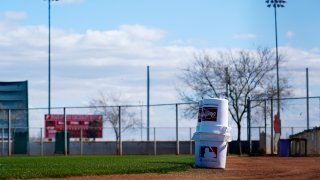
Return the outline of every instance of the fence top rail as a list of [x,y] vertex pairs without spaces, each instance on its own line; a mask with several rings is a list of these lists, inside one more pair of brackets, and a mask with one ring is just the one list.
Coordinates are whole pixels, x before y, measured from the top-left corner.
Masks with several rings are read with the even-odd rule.
[[[284,129],[291,128],[305,128],[305,129],[308,127],[300,126],[282,126],[284,127],[280,127]],[[254,129],[255,128],[266,128],[264,127],[270,128],[270,126],[251,126],[250,128]],[[249,128],[246,126],[242,127],[240,128]],[[231,128],[235,129],[238,127],[232,127]]]
[[[75,109],[84,108],[82,109],[89,108],[108,108],[125,107],[147,107],[148,105],[142,104],[135,104],[131,105],[119,105],[101,106],[75,106],[57,107],[51,107],[50,109],[54,110],[55,109]],[[180,102],[178,103],[173,103],[155,104],[151,104],[148,106],[152,107],[161,106],[168,106],[185,105],[198,104],[198,102]],[[47,107],[36,107],[32,108],[0,108],[0,110],[45,110],[49,108]]]
[[[310,99],[320,99],[320,96],[312,96],[308,97],[294,97],[280,98],[279,100],[294,100],[305,99],[309,98]],[[250,99],[250,101],[266,101],[277,100],[279,99],[277,98],[264,98],[262,99]]]
[[[50,109],[54,110],[55,109],[65,109],[63,108],[70,109],[75,109],[84,108],[82,109],[89,108],[106,108],[125,107],[147,107],[148,105],[144,104],[134,104],[130,105],[119,105],[101,106],[78,106],[52,107]],[[152,107],[161,106],[168,106],[185,105],[198,104],[198,102],[179,102],[177,103],[171,103],[155,104],[151,104],[148,106]],[[0,108],[0,110],[44,110],[48,109],[48,107],[36,107],[32,108]],[[312,96],[308,97],[292,97],[280,98],[280,100],[291,100],[308,99],[306,98],[313,99],[320,99],[320,96]],[[264,98],[260,99],[250,99],[250,101],[265,101],[278,100],[278,98]]]
[[[47,128],[41,127],[11,127],[11,129],[45,129]],[[150,129],[156,128],[163,129],[174,129],[177,127],[169,126],[152,126],[154,127],[150,127]],[[280,128],[304,128],[306,129],[308,127],[300,126],[285,126]],[[197,127],[191,126],[181,126],[183,127],[179,127],[179,129],[194,129]],[[266,127],[265,126],[252,126],[250,128],[264,128]],[[110,129],[114,127],[109,126],[105,126],[101,128],[103,128]],[[0,130],[4,129],[8,129],[8,127],[0,126]],[[132,128],[129,129],[140,129],[142,128],[140,127],[134,127]],[[233,129],[237,129],[239,127],[234,126],[230,127]],[[74,128],[75,130],[80,129],[85,129],[87,128],[83,128],[79,127],[80,128]],[[146,129],[149,128],[145,126],[141,129]],[[247,128],[248,128],[247,126],[243,126],[242,129]],[[89,127],[92,128],[97,128],[98,130],[98,127]],[[266,126],[267,127],[271,127],[270,126]],[[319,127],[315,127],[313,128],[317,128]]]

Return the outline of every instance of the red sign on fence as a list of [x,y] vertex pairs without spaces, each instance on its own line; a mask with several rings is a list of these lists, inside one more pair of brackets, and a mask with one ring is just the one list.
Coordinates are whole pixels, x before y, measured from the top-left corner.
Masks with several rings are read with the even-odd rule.
[[[66,115],[67,129],[67,130],[70,134],[70,137],[75,138],[80,138],[82,133],[82,138],[102,138],[103,120],[103,119],[102,115]],[[64,131],[64,115],[62,114],[49,114],[51,115],[46,114],[45,117],[45,137],[48,138],[55,138],[55,136],[56,132],[59,132]]]

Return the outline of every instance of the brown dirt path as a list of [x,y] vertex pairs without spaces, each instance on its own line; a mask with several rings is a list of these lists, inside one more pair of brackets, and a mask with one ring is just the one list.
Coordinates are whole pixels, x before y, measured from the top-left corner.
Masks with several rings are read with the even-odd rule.
[[65,178],[71,180],[89,180],[96,179],[100,180],[104,179],[111,180],[178,180],[182,179],[185,180],[220,179],[283,179],[287,180],[298,179],[320,179],[320,157],[243,157],[229,156],[227,159],[226,169],[198,169],[194,168],[184,172],[174,172],[166,174],[129,174],[117,175],[95,176],[75,177]]

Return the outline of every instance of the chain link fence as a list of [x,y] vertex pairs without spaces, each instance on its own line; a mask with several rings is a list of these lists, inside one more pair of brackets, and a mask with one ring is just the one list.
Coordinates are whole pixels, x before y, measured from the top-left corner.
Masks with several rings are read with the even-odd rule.
[[[7,110],[0,110],[1,123],[0,132],[0,152],[2,156],[6,156],[14,154],[44,155],[63,154],[85,155],[122,154],[193,154],[194,150],[194,143],[191,138],[196,129],[197,119],[186,115],[186,110],[190,105],[197,106],[196,104],[162,104],[160,105],[150,105],[150,118],[148,124],[147,111],[147,106],[143,105],[119,106],[81,107],[51,108],[51,117],[57,116],[58,120],[53,124],[46,120],[48,116],[48,108],[31,108],[27,110],[19,110],[15,109]],[[251,103],[259,103],[260,105],[251,109],[251,117],[250,124],[244,120],[242,121],[241,136],[241,141],[255,141],[261,144],[259,148],[264,148],[265,153],[272,153],[272,147],[274,131],[273,130],[273,116],[275,112],[275,100],[266,99],[259,101],[254,99]],[[306,99],[300,98],[294,99],[285,99],[281,100],[281,139],[287,139],[291,136],[307,129],[307,118]],[[310,106],[309,113],[309,128],[319,126],[320,120],[320,97],[312,98],[309,99]],[[101,124],[71,120],[67,118],[79,115],[82,118],[97,115],[102,117]],[[232,139],[234,142],[237,138],[237,127],[233,120],[229,119],[229,124],[232,128]],[[27,114],[28,114],[28,127],[25,127],[23,123],[19,123],[19,116]]]
[[[2,114],[0,132],[1,156],[10,156],[14,154],[45,155],[62,154],[84,155],[89,154],[169,154],[192,154],[194,150],[192,136],[195,130],[197,120],[193,118],[186,118],[183,113],[186,104],[167,104],[163,105],[154,105],[150,106],[150,116],[149,123],[147,123],[146,112],[146,105],[122,106],[73,107],[63,108],[51,108],[49,116],[47,108],[31,108],[27,110],[16,110],[11,109],[1,110]],[[28,127],[24,127],[14,122],[19,122],[19,113],[16,111],[22,111],[28,114]],[[100,122],[94,124],[90,118],[95,116],[102,117]]]

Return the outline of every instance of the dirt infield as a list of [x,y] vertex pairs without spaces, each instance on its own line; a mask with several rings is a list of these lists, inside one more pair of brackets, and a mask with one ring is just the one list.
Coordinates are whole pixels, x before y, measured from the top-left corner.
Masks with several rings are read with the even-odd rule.
[[185,180],[204,179],[289,179],[320,179],[320,157],[246,157],[228,156],[227,161],[226,169],[223,170],[219,169],[199,169],[193,168],[187,171],[183,172],[176,172],[165,174],[132,174],[116,175],[100,176],[80,177],[66,178],[71,180],[80,179],[101,179],[116,180],[120,179],[125,180],[159,180],[163,179],[168,180],[176,180],[181,179]]

